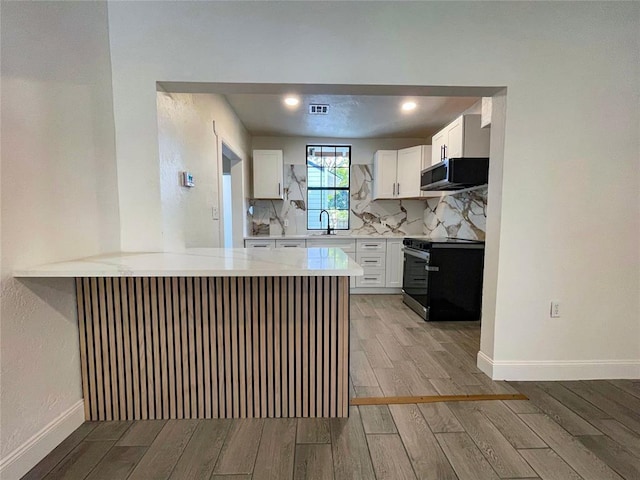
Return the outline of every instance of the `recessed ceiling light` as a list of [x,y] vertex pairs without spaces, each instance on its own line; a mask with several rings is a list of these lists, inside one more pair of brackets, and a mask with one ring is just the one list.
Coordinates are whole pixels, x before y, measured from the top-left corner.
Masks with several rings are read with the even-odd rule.
[[297,97],[289,96],[290,97],[286,97],[284,101],[287,106],[289,106],[293,107],[298,105],[299,104],[299,100]]
[[409,111],[414,110],[417,106],[418,105],[414,102],[412,101],[408,101],[403,103],[401,108],[402,108],[403,111]]

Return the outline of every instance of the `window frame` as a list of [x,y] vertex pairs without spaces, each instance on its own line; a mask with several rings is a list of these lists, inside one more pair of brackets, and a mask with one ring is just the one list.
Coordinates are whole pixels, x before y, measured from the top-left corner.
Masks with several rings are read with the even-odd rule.
[[[307,222],[306,226],[308,231],[322,231],[327,229],[325,228],[309,228],[309,214],[310,210],[309,205],[309,191],[346,191],[348,206],[346,210],[347,212],[347,221],[346,228],[340,228],[332,227],[332,230],[337,231],[350,231],[351,211],[351,196],[350,191],[351,185],[352,145],[322,144],[307,144],[305,150],[305,165],[307,169],[307,189],[306,198]],[[320,148],[344,148],[348,149],[348,186],[344,187],[311,187],[309,181],[309,147]],[[346,209],[333,209],[336,210],[343,211]]]

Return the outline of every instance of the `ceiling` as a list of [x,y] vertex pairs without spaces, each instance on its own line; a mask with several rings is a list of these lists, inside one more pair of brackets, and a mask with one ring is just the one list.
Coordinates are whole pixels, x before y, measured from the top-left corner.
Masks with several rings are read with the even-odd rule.
[[[506,87],[395,85],[371,84],[310,84],[190,82],[160,81],[156,84],[158,90],[166,92],[200,94],[204,93],[224,95],[251,135],[256,136],[291,136],[343,138],[429,138],[484,97],[492,96]],[[330,104],[328,115],[308,115],[308,103]],[[294,95],[301,99],[297,109],[288,109],[282,100],[289,95]],[[418,104],[415,110],[404,113],[399,106],[408,99]]]
[[[383,95],[331,94],[308,94],[294,95],[301,100],[297,107],[288,107],[284,103],[285,94],[241,93],[228,93],[224,96],[252,136],[295,136],[341,138],[426,138],[430,137],[478,101],[480,97],[438,96]],[[329,104],[328,115],[309,115],[308,104]],[[414,110],[406,112],[401,110],[402,103],[409,100],[418,104]]]

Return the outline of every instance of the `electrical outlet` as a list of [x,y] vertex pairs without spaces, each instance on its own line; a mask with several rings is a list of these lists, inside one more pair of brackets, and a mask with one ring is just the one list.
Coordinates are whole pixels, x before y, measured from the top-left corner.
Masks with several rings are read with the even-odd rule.
[[558,318],[561,316],[560,313],[560,303],[557,301],[552,301],[550,307],[550,317],[553,318]]
[[219,211],[218,207],[212,207],[212,219],[215,220],[219,220]]
[[284,226],[285,228],[289,226],[289,221],[288,219],[284,219]]

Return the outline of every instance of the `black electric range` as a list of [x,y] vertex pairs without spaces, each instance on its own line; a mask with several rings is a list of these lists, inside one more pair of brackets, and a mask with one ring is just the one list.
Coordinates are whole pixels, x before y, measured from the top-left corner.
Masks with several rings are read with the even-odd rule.
[[447,238],[433,239],[425,237],[412,237],[403,239],[404,257],[403,288],[403,301],[426,321],[471,321],[480,320],[481,314],[483,269],[484,265],[484,241]]

